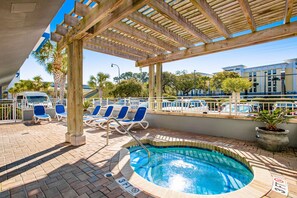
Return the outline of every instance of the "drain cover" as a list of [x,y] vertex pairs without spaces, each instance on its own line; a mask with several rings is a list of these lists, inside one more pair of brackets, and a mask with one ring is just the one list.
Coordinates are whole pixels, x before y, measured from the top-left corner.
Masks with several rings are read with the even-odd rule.
[[104,174],[104,177],[108,178],[113,176],[114,175],[110,172],[108,172]]

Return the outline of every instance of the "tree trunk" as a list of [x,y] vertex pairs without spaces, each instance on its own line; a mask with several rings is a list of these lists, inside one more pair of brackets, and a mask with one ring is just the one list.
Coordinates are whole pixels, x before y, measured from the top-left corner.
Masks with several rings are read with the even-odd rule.
[[102,89],[98,87],[99,98],[102,98],[103,94],[103,90]]
[[61,80],[60,89],[60,103],[63,104],[65,89],[66,79],[66,75],[64,74]]

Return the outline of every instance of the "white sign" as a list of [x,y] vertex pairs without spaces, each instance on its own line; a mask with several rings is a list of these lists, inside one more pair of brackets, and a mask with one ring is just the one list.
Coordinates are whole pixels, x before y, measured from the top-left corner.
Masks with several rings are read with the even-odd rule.
[[288,187],[287,183],[283,178],[277,177],[273,177],[273,183],[272,190],[286,196],[288,195]]
[[121,188],[129,193],[133,196],[135,196],[142,191],[139,191],[141,190],[135,187],[127,181],[127,179],[123,177],[116,179],[116,181],[121,187]]

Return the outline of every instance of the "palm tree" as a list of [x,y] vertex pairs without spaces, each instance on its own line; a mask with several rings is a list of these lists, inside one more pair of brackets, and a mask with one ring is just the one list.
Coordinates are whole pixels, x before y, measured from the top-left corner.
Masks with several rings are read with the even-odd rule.
[[45,67],[45,69],[49,74],[54,75],[54,82],[55,86],[54,91],[54,95],[57,99],[58,97],[58,85],[60,85],[60,101],[63,102],[64,96],[65,87],[67,72],[67,66],[68,62],[67,59],[67,55],[65,51],[59,51],[57,50],[57,46],[52,45],[51,41],[47,41],[44,45],[38,52],[34,52],[33,55],[37,62]]
[[88,85],[93,89],[98,89],[99,94],[99,98],[102,98],[103,94],[103,89],[108,81],[106,80],[111,76],[108,74],[106,74],[102,72],[100,72],[95,76],[91,75],[90,78],[89,82],[88,80]]

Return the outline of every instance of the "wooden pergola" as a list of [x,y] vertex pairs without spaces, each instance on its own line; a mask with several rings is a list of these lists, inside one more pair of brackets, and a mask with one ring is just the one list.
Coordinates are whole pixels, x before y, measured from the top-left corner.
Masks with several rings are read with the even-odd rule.
[[[162,96],[161,85],[162,63],[223,51],[286,38],[297,36],[297,22],[290,22],[290,18],[297,15],[297,0],[166,0],[95,0],[83,1],[76,1],[74,11],[64,16],[64,21],[56,27],[56,31],[51,33],[52,40],[58,42],[58,49],[68,48],[69,67],[68,80],[68,132],[65,139],[75,145],[86,143],[83,134],[83,125],[82,95],[82,54],[83,48],[90,50],[136,61],[136,67],[149,67],[150,78],[149,83],[149,96],[153,99],[155,92],[157,98]],[[272,28],[262,28],[266,25]],[[270,25],[277,22],[281,24]],[[156,84],[154,81],[156,74]]]

